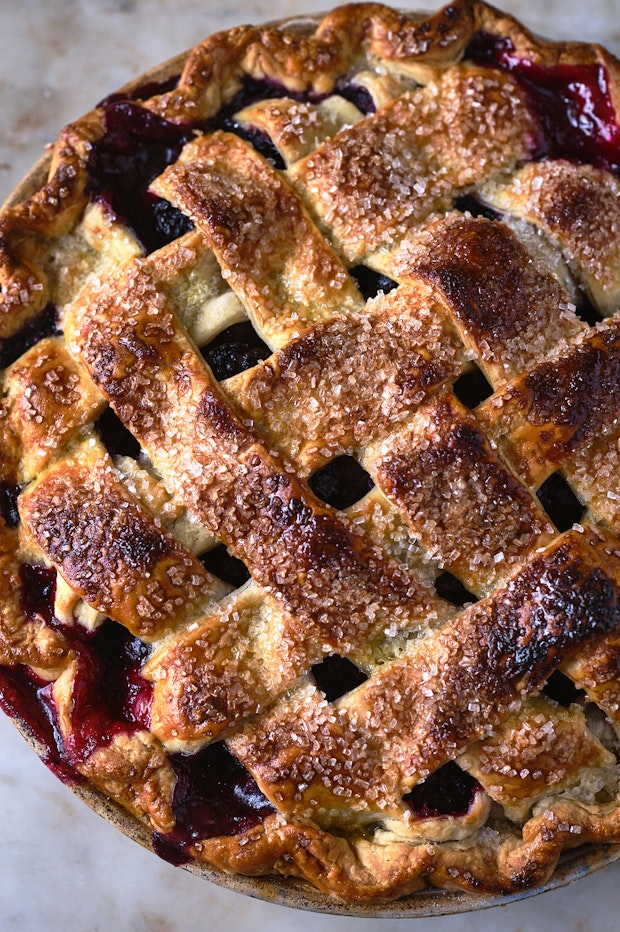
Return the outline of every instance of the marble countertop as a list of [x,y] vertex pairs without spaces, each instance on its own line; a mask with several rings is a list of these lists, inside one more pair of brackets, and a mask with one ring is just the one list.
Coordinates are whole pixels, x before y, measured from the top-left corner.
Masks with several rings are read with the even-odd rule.
[[[91,932],[114,929],[118,932],[166,932],[234,929],[238,932],[259,928],[282,932],[294,922],[299,932],[364,929],[385,932],[403,927],[399,920],[357,919],[300,913],[232,893],[167,864],[132,843],[84,806],[36,758],[7,720],[0,715],[0,930],[38,931],[43,928],[68,932]],[[65,123],[81,114],[112,89],[220,28],[319,10],[331,4],[301,0],[232,0],[216,5],[198,0],[7,0],[0,0],[0,103],[3,117],[0,138],[0,203]],[[619,862],[568,887],[473,915],[416,920],[415,932],[496,932],[539,932],[562,928],[569,932],[610,932],[620,926],[614,909],[620,909],[620,866]],[[617,0],[497,0],[502,7],[517,14],[541,35],[599,40],[620,54],[620,7]],[[430,10],[441,5],[435,0],[422,4]]]

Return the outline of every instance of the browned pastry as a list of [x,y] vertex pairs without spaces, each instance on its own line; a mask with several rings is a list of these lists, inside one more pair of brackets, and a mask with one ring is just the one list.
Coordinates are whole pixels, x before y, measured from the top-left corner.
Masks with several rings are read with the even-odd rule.
[[131,813],[158,853],[177,863],[202,864],[231,873],[295,876],[348,903],[392,900],[430,886],[499,895],[535,887],[549,880],[564,849],[620,840],[620,296],[620,66],[602,47],[537,40],[516,21],[478,0],[459,0],[427,19],[372,3],[342,6],[327,15],[264,28],[238,27],[207,39],[158,83],[133,84],[60,133],[43,186],[0,215],[0,696],[5,707],[66,782],[88,786]]

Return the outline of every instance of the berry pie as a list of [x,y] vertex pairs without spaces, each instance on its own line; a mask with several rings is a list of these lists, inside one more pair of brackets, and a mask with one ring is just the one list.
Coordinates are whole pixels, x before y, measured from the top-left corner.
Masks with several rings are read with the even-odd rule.
[[620,841],[620,316],[620,64],[600,46],[542,40],[482,0],[457,0],[433,15],[406,14],[373,2],[341,6],[326,15],[220,32],[145,80],[112,95],[62,131],[39,179],[11,199],[0,216],[0,691],[3,707],[57,775],[170,861],[213,875],[268,875],[313,891],[314,902],[374,905],[434,888],[496,896],[541,887],[574,849]]

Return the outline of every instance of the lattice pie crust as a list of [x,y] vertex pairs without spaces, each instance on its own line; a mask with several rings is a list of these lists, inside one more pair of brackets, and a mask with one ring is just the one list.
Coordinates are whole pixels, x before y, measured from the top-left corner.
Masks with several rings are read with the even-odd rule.
[[323,18],[264,28],[241,27],[210,37],[187,57],[181,74],[113,96],[60,134],[45,185],[0,218],[0,679],[4,706],[38,742],[45,760],[68,782],[86,781],[153,828],[153,848],[176,863],[193,859],[233,873],[294,875],[345,901],[388,900],[429,886],[506,894],[547,881],[563,849],[620,839],[620,327],[620,197],[619,64],[599,46],[542,41],[480,0],[459,0],[430,18],[410,17],[374,3],[339,7]]

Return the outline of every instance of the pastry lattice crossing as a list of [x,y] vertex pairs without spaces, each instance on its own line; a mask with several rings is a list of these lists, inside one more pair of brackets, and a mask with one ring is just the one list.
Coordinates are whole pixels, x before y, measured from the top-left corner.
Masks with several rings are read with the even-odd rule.
[[616,61],[596,46],[536,41],[523,27],[477,0],[461,0],[425,21],[376,4],[344,7],[302,26],[231,29],[196,47],[178,78],[115,96],[60,134],[46,185],[0,218],[2,405],[0,409],[0,654],[3,703],[48,747],[44,754],[66,780],[85,780],[153,828],[155,849],[178,861],[193,859],[233,872],[293,874],[344,900],[390,899],[431,885],[501,893],[547,881],[564,849],[589,841],[620,841],[620,605],[619,324],[620,133],[615,121],[620,73]]

